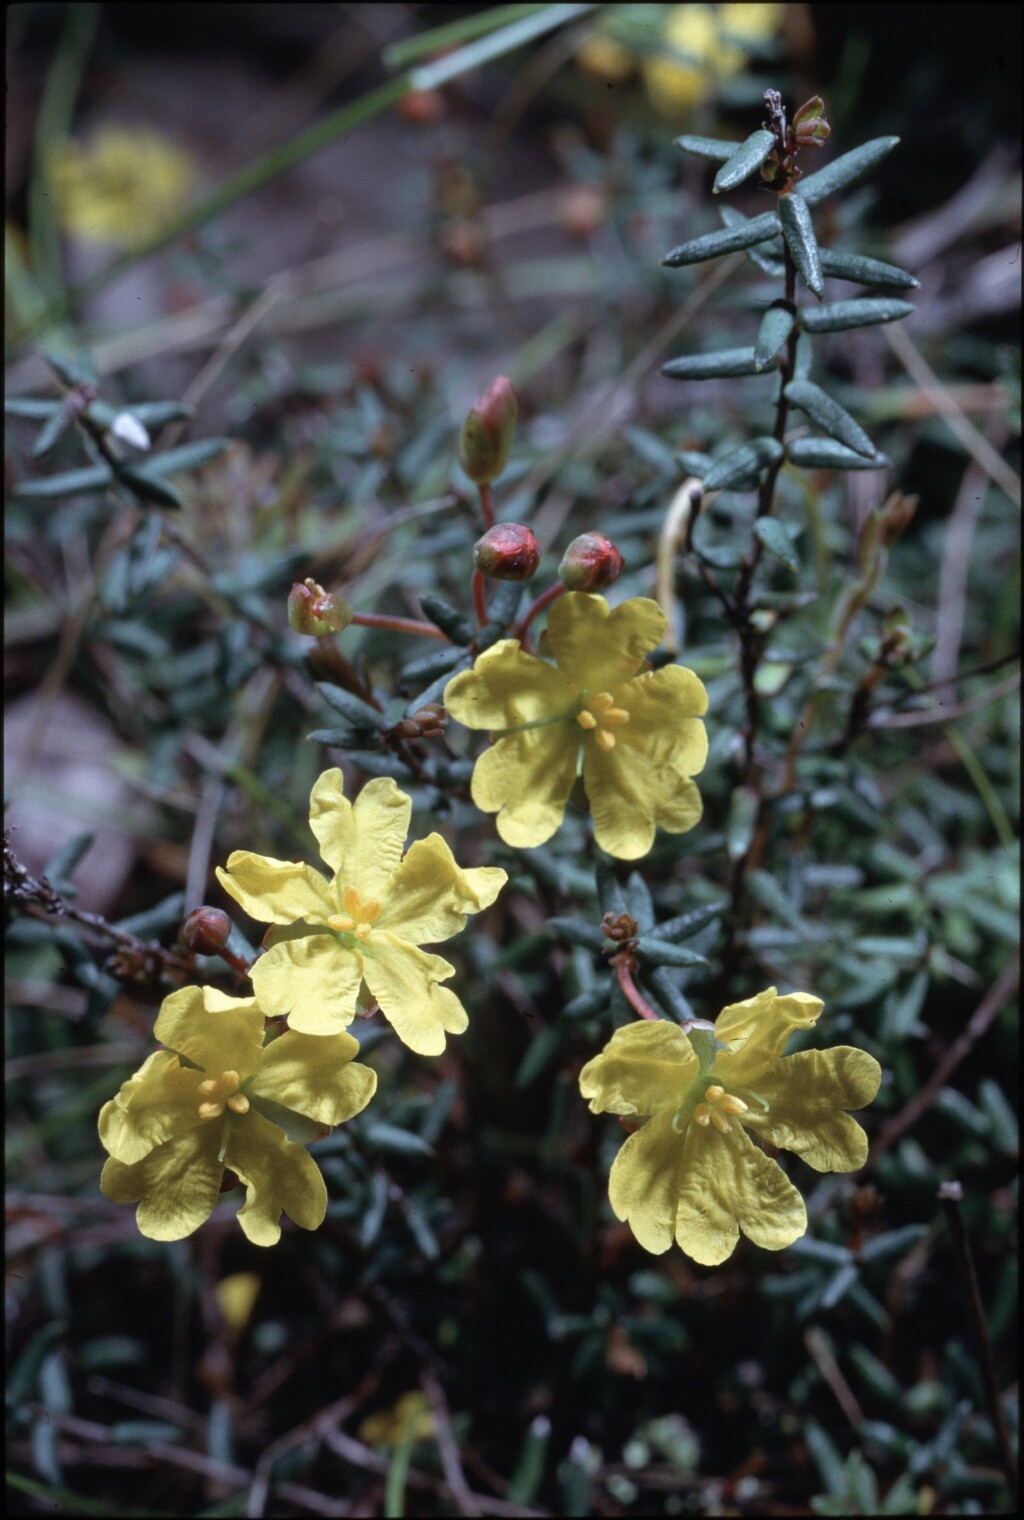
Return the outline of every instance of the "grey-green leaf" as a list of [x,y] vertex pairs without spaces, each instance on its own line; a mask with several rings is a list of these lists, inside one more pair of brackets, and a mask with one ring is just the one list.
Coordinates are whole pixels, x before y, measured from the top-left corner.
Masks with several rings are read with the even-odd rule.
[[687,152],[703,158],[724,162],[733,156],[738,146],[735,142],[710,138],[696,135],[685,134],[675,139],[675,145]]
[[736,150],[717,173],[713,185],[713,193],[721,193],[733,189],[755,173],[772,151],[775,144],[775,134],[767,129],[759,129],[750,135]]
[[874,139],[842,155],[817,173],[810,175],[799,183],[796,193],[809,205],[814,205],[852,183],[881,162],[901,140],[895,136]]
[[774,438],[765,436],[756,438],[734,450],[713,464],[704,479],[704,491],[750,488],[756,485],[761,473],[782,458],[784,452],[783,445]]
[[829,250],[820,250],[821,267],[827,276],[871,286],[898,289],[917,289],[920,283],[914,276],[894,265],[859,254]]
[[670,251],[661,261],[665,267],[678,267],[708,260],[729,253],[746,249],[777,236],[781,230],[781,223],[775,212],[766,212],[737,226],[704,235],[681,245]]
[[891,298],[862,298],[826,304],[816,309],[806,309],[801,314],[801,322],[804,329],[811,333],[828,333],[901,320],[914,312],[915,308],[911,303]]
[[38,480],[21,482],[16,486],[16,495],[25,498],[52,498],[95,492],[105,489],[112,481],[112,472],[105,466],[93,466],[64,472]]
[[757,520],[754,526],[754,534],[765,550],[794,573],[799,573],[800,563],[795,553],[790,535],[781,523],[770,517],[762,517]]
[[642,962],[657,966],[692,967],[707,965],[707,958],[697,952],[667,941],[662,940],[653,935],[642,935],[638,942],[638,946]]
[[116,472],[118,480],[142,500],[148,501],[157,505],[177,510],[183,508],[184,502],[179,492],[172,486],[158,477],[154,461],[145,467],[134,466],[121,462],[116,465]]
[[214,437],[194,441],[166,451],[150,460],[145,468],[152,473],[163,477],[193,470],[224,452],[230,446],[231,440],[226,437]]
[[[747,256],[764,274],[774,278],[780,277],[784,272],[781,238],[746,249]],[[746,224],[749,219],[732,206],[727,204],[720,204],[718,210],[724,225],[731,228]]]
[[758,370],[763,370],[770,367],[786,343],[795,324],[795,313],[784,306],[773,306],[765,313],[760,326],[754,350]]
[[387,715],[381,712],[349,691],[330,683],[320,682],[315,684],[321,695],[328,704],[360,729],[368,729],[382,731],[390,726]]
[[800,277],[810,290],[820,299],[824,292],[824,278],[815,234],[808,204],[800,197],[791,194],[779,197],[778,203],[780,220],[786,242]]
[[794,380],[785,387],[785,395],[790,402],[801,410],[818,426],[825,432],[865,458],[874,459],[875,449],[870,439],[854,418],[820,387],[808,380]]
[[704,354],[685,356],[671,361],[662,367],[662,373],[671,378],[700,380],[705,379],[742,376],[756,374],[758,370],[753,347],[724,350]]
[[869,459],[842,444],[835,439],[826,437],[806,437],[790,441],[786,446],[786,453],[790,462],[803,468],[874,469],[888,467],[891,462],[883,453],[877,452]]
[[713,462],[711,455],[697,451],[683,450],[678,452],[676,458],[681,468],[687,476],[695,477],[701,480],[711,467]]

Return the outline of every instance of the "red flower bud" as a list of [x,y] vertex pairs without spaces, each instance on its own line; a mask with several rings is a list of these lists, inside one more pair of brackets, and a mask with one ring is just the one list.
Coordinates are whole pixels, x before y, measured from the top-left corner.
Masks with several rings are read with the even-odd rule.
[[524,581],[530,579],[537,570],[541,556],[539,546],[532,531],[524,525],[508,522],[493,525],[474,545],[474,565],[481,574],[491,578],[510,581]]
[[227,913],[213,907],[204,905],[192,911],[184,921],[181,932],[183,941],[193,952],[204,955],[218,955],[227,945],[232,926]]
[[298,633],[318,637],[341,631],[352,621],[353,611],[347,604],[308,577],[304,583],[295,583],[288,597],[288,617],[291,628]]
[[623,556],[612,542],[601,533],[587,532],[574,539],[565,552],[559,568],[559,575],[564,585],[571,591],[595,592],[613,584],[619,577],[624,567]]
[[518,401],[514,390],[508,378],[498,377],[471,408],[462,427],[459,443],[459,462],[466,474],[477,484],[488,484],[501,474],[507,463],[518,420]]

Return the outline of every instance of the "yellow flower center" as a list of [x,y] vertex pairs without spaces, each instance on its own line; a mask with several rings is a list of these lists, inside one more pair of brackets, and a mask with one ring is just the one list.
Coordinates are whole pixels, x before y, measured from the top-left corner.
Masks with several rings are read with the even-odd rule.
[[712,1125],[722,1133],[730,1133],[732,1126],[728,1115],[738,1116],[748,1112],[749,1105],[736,1096],[728,1092],[720,1084],[711,1084],[706,1088],[703,1101],[697,1104],[694,1110],[693,1117],[696,1123],[705,1127]]
[[239,1091],[242,1082],[238,1073],[232,1069],[222,1072],[219,1079],[207,1079],[199,1084],[198,1091],[205,1099],[199,1106],[200,1119],[209,1120],[220,1117],[227,1108],[240,1115],[246,1113],[250,1107],[249,1098]]
[[629,714],[627,710],[616,705],[615,699],[609,692],[599,692],[589,697],[576,715],[576,721],[581,728],[592,733],[595,741],[602,750],[609,752],[615,747],[616,739],[613,730],[629,723]]
[[342,894],[342,906],[344,910],[341,914],[331,916],[327,921],[328,927],[339,932],[352,932],[358,941],[364,941],[370,933],[371,928],[381,911],[381,904],[375,900],[363,901],[355,887],[346,887]]

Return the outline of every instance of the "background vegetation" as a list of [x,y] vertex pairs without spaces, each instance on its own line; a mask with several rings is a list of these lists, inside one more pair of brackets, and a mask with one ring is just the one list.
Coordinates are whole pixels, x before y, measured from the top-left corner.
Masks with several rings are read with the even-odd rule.
[[[924,7],[766,6],[738,53],[707,6],[698,77],[651,83],[673,7],[428,7],[16,5],[9,14],[7,615],[8,897],[8,1504],[15,1512],[154,1515],[976,1513],[1013,1508],[1007,1448],[1015,1442],[1019,652],[1019,15],[1015,7]],[[412,1057],[370,1021],[358,1033],[381,1088],[371,1109],[315,1148],[332,1198],[320,1233],[288,1232],[272,1252],[247,1245],[228,1200],[198,1236],[169,1248],[139,1238],[131,1212],[100,1197],[96,1111],[148,1052],[158,1002],[185,972],[176,933],[187,908],[221,899],[211,871],[234,847],[313,859],[305,819],[311,780],[341,759],[351,780],[388,769],[414,792],[419,832],[442,828],[462,858],[503,865],[512,879],[498,906],[452,947],[471,1026],[437,1062]],[[535,589],[548,585],[568,539],[591,527],[615,538],[628,564],[613,598],[661,591],[683,654],[711,694],[704,823],[596,889],[577,816],[542,850],[512,852],[467,800],[464,735],[450,730],[448,783],[428,786],[380,746],[308,741],[331,722],[314,681],[418,702],[429,681],[404,667],[441,647],[354,625],[320,649],[287,628],[288,587],[311,575],[361,610],[416,615],[427,592],[467,609],[476,497],[454,462],[461,417],[497,372],[518,386],[521,430],[495,497],[498,517],[530,522],[546,554]],[[773,981],[824,997],[828,1038],[864,1046],[885,1068],[866,1170],[852,1179],[799,1175],[812,1220],[808,1236],[779,1257],[742,1245],[722,1269],[646,1256],[606,1207],[606,1175],[622,1131],[585,1110],[575,1077],[625,1011],[590,993],[612,983],[604,954],[568,940],[552,918],[596,926],[616,890],[639,919],[710,909],[691,945],[703,959],[650,989],[705,1016]],[[666,250],[718,225],[706,167],[671,146],[680,130],[740,139],[760,124],[764,86],[826,97],[835,153],[892,132],[903,145],[826,215],[827,240],[906,265],[922,282],[909,323],[831,338],[817,358],[833,390],[892,461],[887,471],[783,473],[777,514],[788,544],[758,569],[758,766],[771,806],[752,810],[736,627],[665,526],[686,451],[719,454],[772,422],[760,380],[680,384],[658,373],[677,354],[749,343],[764,279],[748,260],[667,271]],[[704,565],[728,581],[750,543],[750,493],[720,494],[697,534]],[[866,570],[857,545],[891,489],[920,498],[904,535]],[[492,57],[458,52],[500,26]],[[957,1249],[962,1230],[977,1275],[974,1300]]]

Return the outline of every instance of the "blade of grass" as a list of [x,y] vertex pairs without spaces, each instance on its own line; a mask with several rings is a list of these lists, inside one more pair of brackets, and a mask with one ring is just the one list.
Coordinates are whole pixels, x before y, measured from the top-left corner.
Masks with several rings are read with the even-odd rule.
[[420,58],[476,39],[509,24],[550,8],[546,3],[523,3],[491,7],[401,40],[385,48],[382,55],[385,65],[390,68],[403,68]]
[[525,16],[510,25],[468,44],[454,53],[413,70],[411,76],[412,87],[417,90],[428,90],[450,81],[470,69],[492,60],[594,9],[595,5],[588,3],[551,5],[534,14]]

